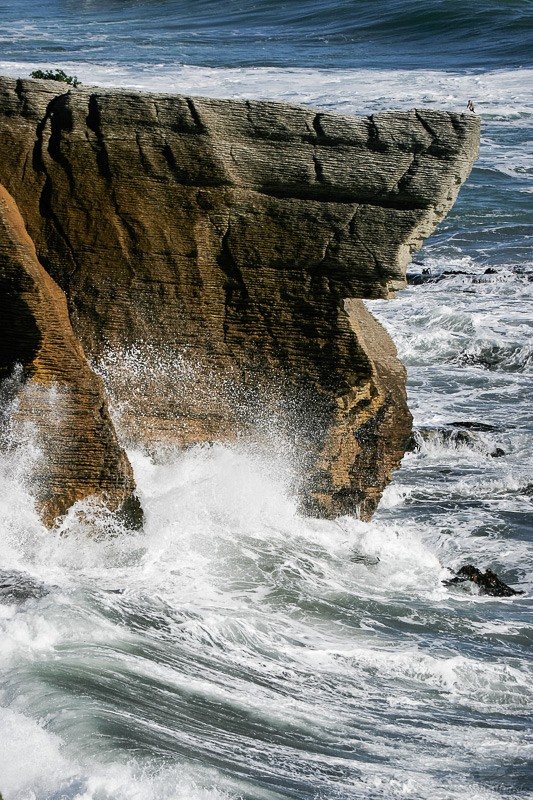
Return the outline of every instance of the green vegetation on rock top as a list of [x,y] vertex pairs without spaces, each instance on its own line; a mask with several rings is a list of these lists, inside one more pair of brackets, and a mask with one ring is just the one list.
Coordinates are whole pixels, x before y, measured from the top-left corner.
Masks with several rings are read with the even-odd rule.
[[31,73],[32,78],[47,80],[53,80],[66,83],[76,88],[80,83],[76,76],[67,75],[63,70],[47,70],[49,71],[36,70]]

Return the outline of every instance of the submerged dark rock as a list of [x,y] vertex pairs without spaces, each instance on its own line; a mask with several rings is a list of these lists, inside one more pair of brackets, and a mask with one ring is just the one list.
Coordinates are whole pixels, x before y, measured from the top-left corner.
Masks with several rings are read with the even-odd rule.
[[443,426],[420,426],[413,430],[406,444],[406,452],[420,452],[428,444],[439,445],[448,448],[467,448],[481,452],[493,458],[506,456],[506,451],[499,446],[493,446],[487,442],[485,437],[479,436],[478,433],[490,432],[497,429],[495,427],[481,423],[451,423]]
[[430,274],[432,273],[424,273],[426,272],[419,273],[407,272],[406,277],[407,284],[415,286],[435,282],[435,277]]
[[454,578],[449,580],[443,581],[444,585],[451,586],[464,583],[468,581],[472,582],[479,587],[480,594],[488,595],[498,597],[507,597],[524,594],[522,590],[516,590],[510,587],[498,578],[494,572],[488,569],[483,573],[476,567],[470,564],[464,566],[459,569]]
[[498,458],[503,457],[508,454],[506,452],[503,448],[497,446],[494,450],[489,453],[489,455],[493,458]]
[[458,276],[468,276],[472,277],[474,274],[463,270],[446,270],[441,273],[435,277],[435,282],[439,282],[447,279],[448,278],[452,278]]
[[349,559],[354,563],[360,563],[366,566],[376,566],[380,562],[380,558],[377,556],[371,556],[366,554],[360,553],[354,553]]
[[491,432],[499,430],[498,426],[486,423],[482,423],[477,421],[459,421],[448,423],[451,427],[484,432]]
[[46,595],[50,592],[50,588],[41,582],[37,581],[27,574],[16,571],[0,571],[0,602],[13,603],[20,603],[30,599],[38,599]]
[[477,441],[475,437],[466,431],[451,429],[444,426],[420,426],[413,431],[406,445],[406,452],[420,452],[424,443],[437,443],[447,447],[469,446],[473,447]]
[[446,270],[442,272],[434,274],[429,269],[423,269],[422,272],[408,272],[406,276],[408,285],[421,285],[427,283],[438,283],[449,278],[460,276],[468,276],[473,277],[473,274],[466,271],[458,270]]

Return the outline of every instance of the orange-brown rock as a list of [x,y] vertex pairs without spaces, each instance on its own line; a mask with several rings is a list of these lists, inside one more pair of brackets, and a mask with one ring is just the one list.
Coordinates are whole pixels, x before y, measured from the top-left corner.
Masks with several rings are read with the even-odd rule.
[[0,185],[0,379],[4,378],[3,400],[10,406],[11,418],[4,421],[4,446],[16,446],[25,437],[31,437],[38,448],[28,479],[45,523],[51,525],[77,501],[95,495],[112,509],[135,508],[133,475],[125,453],[119,445],[108,412],[102,383],[90,369],[78,340],[71,327],[64,294],[40,264],[13,198]]
[[42,264],[66,294],[73,329],[104,379],[122,437],[130,441],[186,444],[217,439],[229,440],[253,428],[266,428],[271,418],[295,442],[301,461],[303,506],[325,515],[357,511],[368,519],[402,454],[411,425],[404,392],[405,377],[388,336],[356,298],[383,298],[405,283],[404,272],[411,254],[449,210],[478,153],[479,123],[476,116],[429,111],[382,113],[369,118],[344,117],[280,103],[208,100],[81,87],[62,92],[58,83],[0,79],[0,180],[15,197]]

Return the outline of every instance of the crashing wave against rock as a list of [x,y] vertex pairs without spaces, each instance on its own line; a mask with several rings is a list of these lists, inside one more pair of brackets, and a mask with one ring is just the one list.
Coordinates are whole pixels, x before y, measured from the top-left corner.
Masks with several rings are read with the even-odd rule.
[[[472,115],[423,110],[380,113],[368,118],[345,117],[281,103],[225,101],[82,87],[59,93],[56,82],[0,79],[0,183],[4,185],[3,208],[15,201],[26,228],[4,216],[0,245],[0,279],[3,285],[1,374],[7,376],[21,363],[25,387],[41,398],[36,405],[19,403],[18,412],[44,434],[47,467],[37,475],[43,519],[51,523],[76,500],[99,493],[113,509],[133,497],[133,476],[106,409],[108,399],[116,410],[122,441],[152,445],[235,439],[271,415],[294,442],[300,456],[302,508],[326,516],[355,512],[365,519],[373,513],[392,470],[399,465],[412,422],[405,400],[405,375],[388,335],[366,310],[361,298],[383,298],[405,284],[405,269],[412,253],[449,210],[478,153],[479,119]],[[41,397],[43,385],[59,387],[66,422],[51,425]],[[138,352],[141,368],[124,373],[119,353]],[[103,386],[86,360],[105,378]]]

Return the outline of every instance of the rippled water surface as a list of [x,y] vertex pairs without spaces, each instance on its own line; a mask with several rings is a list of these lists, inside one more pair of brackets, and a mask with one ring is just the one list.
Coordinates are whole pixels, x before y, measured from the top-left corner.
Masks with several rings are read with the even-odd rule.
[[528,0],[483,0],[475,5],[458,0],[431,0],[423,5],[417,0],[386,0],[378,4],[369,0],[270,0],[267,4],[248,0],[194,0],[44,0],[37,4],[29,0],[19,0],[15,3],[1,3],[0,37],[7,57],[14,60],[21,55],[35,61],[45,58],[119,62],[126,65],[135,60],[144,64],[165,65],[185,63],[216,67],[251,66],[321,66],[325,68],[364,66],[455,69],[532,66],[533,21]]
[[[161,464],[138,452],[129,452],[146,515],[145,531],[129,535],[100,518],[66,519],[62,536],[52,535],[39,524],[24,482],[38,453],[31,442],[0,458],[0,788],[6,800],[357,800],[533,798],[531,644],[533,466],[532,147],[533,76],[530,3],[518,2],[361,2],[295,0],[272,3],[55,0],[35,4],[20,0],[0,6],[0,73],[25,76],[34,68],[62,67],[85,82],[214,96],[274,98],[349,114],[419,106],[463,111],[471,97],[482,120],[481,157],[451,214],[416,257],[409,271],[425,278],[392,301],[367,303],[391,333],[408,371],[409,402],[415,419],[415,440],[371,524],[348,517],[326,522],[299,516],[289,487],[297,480],[299,456],[274,428],[266,441],[195,448],[167,455]],[[479,596],[472,583],[449,589],[442,582],[466,562],[490,569],[525,594],[510,599]]]

